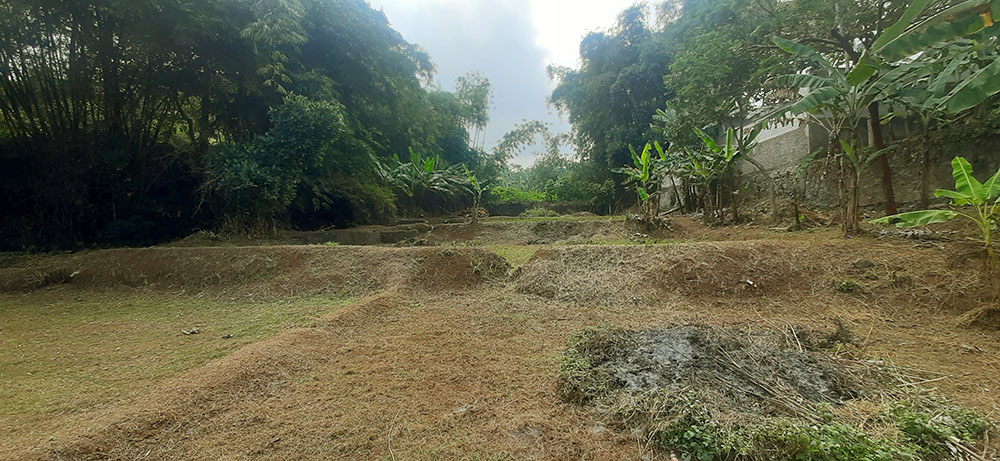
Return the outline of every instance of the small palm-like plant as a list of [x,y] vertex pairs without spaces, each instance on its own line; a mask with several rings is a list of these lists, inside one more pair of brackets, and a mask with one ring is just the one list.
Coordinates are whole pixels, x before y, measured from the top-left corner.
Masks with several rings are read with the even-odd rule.
[[923,210],[888,216],[871,222],[887,224],[895,222],[898,227],[913,227],[949,221],[958,218],[968,219],[975,224],[979,232],[979,237],[987,254],[987,270],[991,273],[996,271],[998,264],[996,252],[993,246],[992,237],[1000,222],[1000,169],[985,183],[981,183],[974,177],[970,163],[964,157],[956,157],[952,162],[953,174],[955,181],[955,190],[936,190],[935,197],[950,197],[952,206],[965,208],[944,210]]
[[630,146],[629,147],[634,166],[628,166],[612,169],[613,172],[627,175],[624,185],[634,185],[638,198],[643,210],[643,217],[646,222],[652,222],[655,212],[655,202],[653,198],[660,179],[657,169],[658,161],[652,157],[651,152],[655,147],[660,162],[665,162],[668,158],[659,143],[655,141],[651,144],[647,143],[640,155]]

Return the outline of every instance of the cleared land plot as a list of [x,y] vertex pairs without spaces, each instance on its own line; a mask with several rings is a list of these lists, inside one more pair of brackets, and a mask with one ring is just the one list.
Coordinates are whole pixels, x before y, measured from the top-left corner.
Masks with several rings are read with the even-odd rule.
[[[1000,338],[993,329],[957,327],[960,315],[986,298],[974,264],[956,260],[939,247],[863,239],[818,241],[813,237],[785,241],[775,239],[659,245],[497,246],[516,268],[486,249],[449,246],[424,248],[298,247],[125,250],[14,261],[1,271],[7,289],[3,310],[31,331],[16,332],[23,354],[36,363],[60,363],[64,354],[79,354],[81,365],[27,377],[24,362],[0,361],[0,380],[53,391],[71,403],[35,413],[21,402],[46,400],[30,396],[3,399],[1,458],[229,458],[564,459],[665,458],[627,432],[608,427],[590,408],[563,402],[557,392],[560,362],[568,338],[587,327],[645,330],[692,324],[747,331],[832,331],[842,322],[857,340],[832,354],[905,366],[938,391],[995,419],[1000,411]],[[118,379],[117,391],[88,391],[81,377],[94,367],[96,379]],[[108,327],[72,312],[77,303],[111,319]],[[201,325],[201,335],[184,335],[177,330]],[[225,273],[209,282],[192,273]],[[246,334],[223,341],[224,330],[242,331]],[[147,266],[150,254],[172,264]],[[67,281],[51,274],[81,272]],[[51,283],[24,284],[23,278]],[[198,266],[182,264],[196,257]]]

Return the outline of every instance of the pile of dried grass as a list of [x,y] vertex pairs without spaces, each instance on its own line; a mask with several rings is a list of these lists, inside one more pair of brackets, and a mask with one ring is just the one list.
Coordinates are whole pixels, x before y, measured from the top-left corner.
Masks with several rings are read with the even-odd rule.
[[985,459],[985,453],[971,448],[985,437],[990,424],[983,416],[915,390],[926,380],[870,362],[837,358],[808,346],[828,343],[835,338],[822,339],[792,330],[792,343],[787,335],[764,330],[754,332],[721,330],[700,326],[682,326],[652,331],[586,330],[573,337],[561,363],[559,393],[564,400],[579,404],[591,404],[611,425],[642,434],[649,446],[675,450],[695,459],[846,459],[895,459],[912,456],[936,460],[951,454],[961,459]]

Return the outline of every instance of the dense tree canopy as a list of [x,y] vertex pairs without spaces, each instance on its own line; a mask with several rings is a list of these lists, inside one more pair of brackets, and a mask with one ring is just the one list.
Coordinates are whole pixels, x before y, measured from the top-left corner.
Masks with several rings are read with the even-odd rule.
[[[574,130],[569,137],[551,133],[545,124],[527,121],[515,127],[489,152],[484,141],[494,94],[489,80],[475,71],[458,78],[454,93],[432,88],[434,67],[428,54],[391,28],[385,16],[362,0],[10,0],[0,3],[0,240],[5,248],[161,241],[202,227],[258,232],[282,227],[313,228],[389,221],[397,213],[450,212],[471,204],[462,195],[474,189],[476,203],[494,184],[553,199],[601,203],[601,209],[614,209],[616,199],[635,200],[611,170],[635,163],[630,152],[655,141],[665,148],[658,167],[663,174],[680,175],[711,154],[713,142],[732,132],[731,160],[751,159],[754,130],[743,128],[769,112],[772,104],[797,98],[800,87],[817,87],[837,76],[848,94],[858,87],[839,71],[864,61],[873,79],[899,66],[881,60],[879,39],[913,2],[868,0],[675,0],[625,8],[612,28],[582,38],[579,68],[548,68],[556,85],[549,102],[567,116]],[[941,90],[957,88],[954,79],[931,88],[925,70],[977,76],[975,89],[987,97],[995,93],[996,27],[979,35],[923,52],[919,61],[938,60],[901,80],[895,96],[875,95],[861,109],[878,116],[879,104],[895,103],[920,116],[925,136],[929,136]],[[718,210],[740,185],[729,171],[719,172],[685,193],[710,196]],[[512,171],[507,160],[541,137],[547,148],[534,168]],[[413,179],[444,180],[446,193],[411,196]],[[972,0],[927,0],[920,19],[960,3],[984,7]],[[892,180],[885,155],[873,157],[882,170],[886,202],[892,204]],[[577,158],[559,150],[569,139]],[[791,73],[802,86],[775,77]],[[800,53],[776,45],[796,42]],[[882,142],[874,123],[872,139]]]
[[[10,0],[0,5],[0,211],[6,247],[42,240],[69,243],[95,241],[152,241],[175,235],[196,226],[212,226],[224,220],[240,222],[248,211],[264,210],[255,218],[291,220],[292,224],[323,225],[382,220],[391,215],[393,203],[387,187],[376,183],[370,158],[388,158],[412,147],[457,162],[476,162],[465,126],[485,123],[483,110],[452,94],[424,90],[434,71],[428,55],[393,31],[383,14],[370,8],[364,0],[103,0],[84,2]],[[305,132],[292,127],[299,122],[321,124],[327,128]],[[268,203],[242,203],[252,198]]]
[[643,7],[633,7],[622,12],[615,27],[607,32],[595,32],[586,36],[580,44],[582,66],[577,70],[553,68],[549,71],[560,83],[551,96],[551,102],[567,115],[574,128],[578,154],[588,161],[605,166],[618,166],[628,161],[628,145],[638,145],[650,137],[649,123],[654,112],[663,105],[666,98],[663,82],[669,63],[669,52],[653,29]]

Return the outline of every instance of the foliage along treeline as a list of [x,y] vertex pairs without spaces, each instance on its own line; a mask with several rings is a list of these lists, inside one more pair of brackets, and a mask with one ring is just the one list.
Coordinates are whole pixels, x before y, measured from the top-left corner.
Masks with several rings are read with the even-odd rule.
[[500,171],[504,159],[471,147],[469,132],[479,133],[487,121],[491,95],[488,81],[475,73],[462,78],[455,93],[426,90],[435,70],[427,54],[392,30],[383,14],[361,0],[104,0],[81,2],[50,0],[13,0],[0,3],[0,247],[16,248],[40,242],[67,247],[86,242],[144,243],[177,236],[199,226],[269,227],[278,223],[296,226],[320,226],[382,221],[394,215],[396,204],[390,184],[379,180],[376,162],[412,148],[451,164],[464,164],[476,171]]
[[[888,2],[869,0],[682,0],[629,8],[620,15],[617,27],[588,35],[580,44],[582,61],[578,69],[552,68],[549,73],[559,82],[551,101],[568,115],[574,127],[573,138],[583,161],[622,173],[621,165],[642,165],[630,158],[631,147],[659,141],[666,153],[649,157],[655,184],[673,181],[673,199],[691,210],[702,209],[708,222],[721,221],[723,204],[729,206],[738,222],[739,193],[743,186],[731,167],[737,157],[755,166],[769,184],[772,213],[777,211],[774,180],[753,157],[754,142],[763,122],[786,122],[788,113],[800,116],[826,129],[830,142],[824,157],[839,170],[845,232],[858,230],[857,177],[862,169],[875,164],[881,175],[887,213],[895,213],[891,173],[879,122],[872,124],[872,146],[862,142],[862,121],[867,117],[884,122],[885,107],[903,107],[888,116],[920,120],[924,131],[923,190],[927,196],[926,142],[930,131],[956,124],[957,119],[970,124],[989,125],[989,117],[969,117],[995,106],[1000,65],[994,65],[998,51],[997,2],[985,0],[918,0],[911,2]],[[645,194],[635,195],[641,203]],[[624,181],[636,181],[631,174]]]

